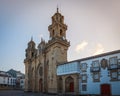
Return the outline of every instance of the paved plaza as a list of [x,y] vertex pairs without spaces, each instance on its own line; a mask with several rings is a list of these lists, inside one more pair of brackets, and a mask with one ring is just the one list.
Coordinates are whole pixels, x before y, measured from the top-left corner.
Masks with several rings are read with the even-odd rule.
[[30,92],[26,92],[18,90],[0,90],[0,96],[58,96],[56,95],[49,95],[41,93],[36,93]]

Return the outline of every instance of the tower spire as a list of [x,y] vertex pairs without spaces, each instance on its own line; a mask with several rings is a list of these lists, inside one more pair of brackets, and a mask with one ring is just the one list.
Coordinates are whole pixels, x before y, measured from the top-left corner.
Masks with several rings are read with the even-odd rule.
[[57,4],[57,13],[59,13],[59,9]]
[[33,41],[33,36],[31,36],[31,41]]
[[41,36],[41,42],[43,42],[43,38]]

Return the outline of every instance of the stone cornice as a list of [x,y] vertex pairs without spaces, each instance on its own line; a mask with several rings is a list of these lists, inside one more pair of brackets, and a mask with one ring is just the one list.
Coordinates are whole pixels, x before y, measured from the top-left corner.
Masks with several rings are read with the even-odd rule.
[[71,43],[66,40],[60,39],[58,38],[54,38],[56,39],[51,40],[50,39],[46,45],[46,49],[47,48],[53,45],[53,44],[57,44],[58,43],[63,45],[67,47],[71,46],[70,45],[70,44]]

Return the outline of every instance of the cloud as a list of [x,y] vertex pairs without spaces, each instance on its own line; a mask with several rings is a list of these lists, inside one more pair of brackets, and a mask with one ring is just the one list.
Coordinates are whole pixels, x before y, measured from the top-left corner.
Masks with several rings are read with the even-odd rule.
[[104,49],[103,45],[99,43],[99,45],[98,43],[95,49],[95,51],[93,55],[95,55],[103,53]]
[[88,42],[84,41],[83,42],[77,45],[75,51],[78,53],[81,51],[85,49],[85,48],[88,44]]

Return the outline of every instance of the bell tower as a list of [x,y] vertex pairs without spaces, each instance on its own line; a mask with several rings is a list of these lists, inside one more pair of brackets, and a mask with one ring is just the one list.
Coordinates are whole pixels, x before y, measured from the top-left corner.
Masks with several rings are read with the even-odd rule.
[[58,8],[57,7],[57,11],[54,15],[53,17],[52,15],[52,23],[48,28],[48,29],[50,33],[50,39],[61,38],[62,39],[66,39],[66,34],[67,26],[68,25],[64,24],[64,16],[62,16],[59,12]]
[[46,61],[47,73],[46,71],[47,75],[46,74],[47,81],[46,79],[47,83],[47,87],[46,87],[48,91],[48,92],[52,93],[56,93],[58,92],[57,87],[57,74],[56,69],[57,65],[62,63],[67,62],[67,52],[69,45],[70,47],[70,42],[67,41],[66,36],[67,25],[64,22],[64,16],[61,15],[61,13],[59,13],[59,9],[57,7],[57,11],[52,17],[52,24],[48,26],[49,34],[50,32],[49,38],[50,38],[47,44],[46,45]]
[[26,50],[26,58],[24,59],[25,69],[25,91],[32,91],[32,78],[30,77],[32,77],[31,73],[32,75],[32,63],[35,58],[36,58],[37,50],[35,47],[35,44],[32,38],[31,39],[31,40],[28,44],[28,46]]

